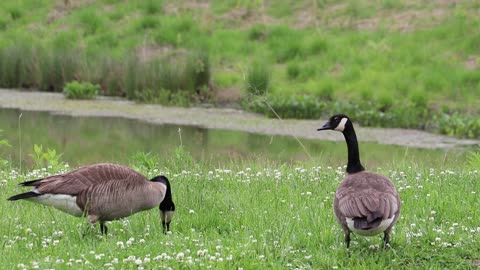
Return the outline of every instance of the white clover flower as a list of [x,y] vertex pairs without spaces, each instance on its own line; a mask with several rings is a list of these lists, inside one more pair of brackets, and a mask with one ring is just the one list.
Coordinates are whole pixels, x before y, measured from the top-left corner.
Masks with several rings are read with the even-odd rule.
[[201,256],[199,257],[205,256],[208,252],[208,250],[206,249],[201,250],[203,249],[201,249],[197,251],[197,256]]
[[143,262],[142,261],[140,258],[137,259],[133,262],[137,265],[142,265]]
[[177,261],[182,262],[183,262],[185,255],[183,252],[179,252],[176,257]]
[[192,209],[190,209],[189,212],[189,214],[194,214],[196,212]]

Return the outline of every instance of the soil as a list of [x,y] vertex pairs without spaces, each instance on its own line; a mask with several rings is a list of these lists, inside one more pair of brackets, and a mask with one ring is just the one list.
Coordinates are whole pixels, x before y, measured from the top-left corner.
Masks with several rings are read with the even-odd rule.
[[[0,89],[0,108],[12,108],[31,111],[46,111],[58,114],[63,114],[76,116],[107,117],[120,117],[138,120],[160,125],[166,124],[196,126],[213,129],[232,130],[272,135],[294,136],[301,138],[336,141],[344,141],[343,136],[337,132],[319,132],[315,131],[327,120],[290,120],[269,119],[259,115],[235,109],[223,108],[190,108],[168,107],[157,105],[138,104],[123,99],[107,97],[99,97],[95,100],[68,100],[60,93],[35,92],[4,89]],[[480,144],[480,140],[464,140],[417,130],[400,129],[367,128],[356,125],[357,134],[359,141],[423,148],[450,148],[454,147],[476,145]]]

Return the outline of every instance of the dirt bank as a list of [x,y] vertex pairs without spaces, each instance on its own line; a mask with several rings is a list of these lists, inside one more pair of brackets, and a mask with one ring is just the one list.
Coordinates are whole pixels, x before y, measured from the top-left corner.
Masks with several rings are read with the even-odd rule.
[[[0,89],[0,108],[14,108],[24,110],[42,111],[77,116],[98,116],[121,117],[143,121],[155,124],[193,125],[208,128],[233,130],[272,135],[296,136],[302,138],[337,141],[343,140],[343,136],[336,132],[317,132],[316,128],[323,124],[326,120],[288,120],[268,119],[263,116],[232,109],[212,108],[188,108],[168,107],[157,105],[136,104],[130,101],[103,97],[93,100],[66,100],[63,95],[58,93],[30,92],[14,90]],[[458,146],[480,144],[479,140],[463,140],[416,130],[400,129],[365,128],[357,125],[356,129],[359,140],[388,144],[426,148],[449,148]]]

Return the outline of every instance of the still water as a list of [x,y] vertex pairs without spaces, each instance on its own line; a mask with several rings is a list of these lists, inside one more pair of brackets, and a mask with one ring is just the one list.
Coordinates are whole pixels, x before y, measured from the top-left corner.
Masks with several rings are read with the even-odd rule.
[[[107,117],[76,117],[39,112],[23,111],[11,109],[0,109],[0,139],[7,139],[12,147],[0,147],[0,158],[5,158],[17,165],[21,159],[23,164],[32,165],[33,161],[29,156],[33,151],[33,144],[41,145],[45,148],[53,149],[63,154],[62,159],[74,167],[97,162],[113,162],[126,164],[131,156],[137,152],[149,152],[159,155],[161,159],[168,158],[178,146],[182,146],[196,159],[220,165],[247,160],[260,163],[288,163],[305,162],[312,165],[327,166],[341,166],[345,164],[347,155],[345,143],[303,139],[300,140],[307,150],[302,147],[298,141],[290,137],[261,135],[243,132],[220,130],[211,130],[203,128],[188,126],[155,125],[135,120]],[[414,165],[432,166],[447,164],[454,166],[465,161],[465,150],[420,149],[370,143],[360,143],[361,158],[367,168],[390,167],[407,163]]]

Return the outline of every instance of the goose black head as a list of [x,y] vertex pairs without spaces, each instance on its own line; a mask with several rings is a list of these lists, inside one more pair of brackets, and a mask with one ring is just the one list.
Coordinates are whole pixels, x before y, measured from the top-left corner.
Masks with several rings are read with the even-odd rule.
[[173,201],[171,191],[171,187],[168,178],[162,175],[160,175],[150,180],[153,181],[162,183],[166,185],[166,191],[165,196],[159,207],[161,219],[162,219],[162,224],[164,232],[165,233],[170,230],[170,224],[175,211],[175,205]]
[[352,125],[350,120],[347,115],[341,114],[337,114],[330,117],[330,118],[322,127],[317,129],[317,131],[328,130],[334,130],[342,132],[344,132],[346,128],[350,125]]

